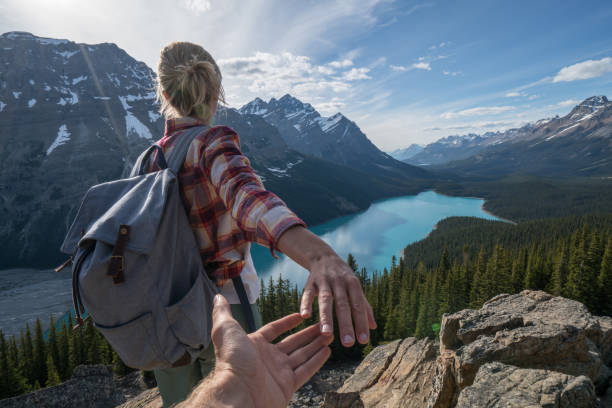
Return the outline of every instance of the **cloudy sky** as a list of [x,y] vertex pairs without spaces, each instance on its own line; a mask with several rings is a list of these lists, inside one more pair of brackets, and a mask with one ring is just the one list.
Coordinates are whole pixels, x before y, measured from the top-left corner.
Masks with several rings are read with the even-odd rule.
[[305,102],[310,102],[325,116],[340,111],[356,122],[374,143],[386,151],[416,143],[427,143],[444,136],[502,129],[569,111],[573,105],[589,96],[602,94],[612,98],[612,3],[607,0],[594,0],[589,2],[472,0],[454,1],[359,0],[351,1],[299,0],[121,0],[3,0],[0,4],[0,31],[28,31],[40,36],[63,38],[86,43],[114,42],[134,57],[155,69],[159,50],[170,41],[183,40],[197,42],[210,51],[221,67],[229,106],[238,107],[257,96],[266,100],[289,93]]

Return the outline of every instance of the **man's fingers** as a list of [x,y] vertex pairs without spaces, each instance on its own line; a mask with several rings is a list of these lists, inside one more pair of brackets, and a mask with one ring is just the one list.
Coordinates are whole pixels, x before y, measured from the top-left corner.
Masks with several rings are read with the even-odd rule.
[[221,295],[217,294],[214,299],[213,304],[214,304],[212,316],[213,318],[213,324],[211,336],[214,345],[217,352],[219,353],[224,343],[223,339],[225,336],[231,336],[243,331],[240,325],[232,316],[230,306],[226,299]]
[[280,319],[267,324],[258,330],[257,333],[260,333],[267,340],[265,341],[271,342],[277,337],[283,333],[294,328],[300,324],[303,320],[299,313],[295,313],[284,317]]
[[351,318],[351,306],[350,306],[346,291],[343,285],[340,284],[334,287],[334,297],[336,312],[340,334],[340,339],[343,346],[348,347],[352,346],[355,340]]
[[358,342],[365,345],[369,340],[369,336],[368,307],[367,308],[368,303],[364,295],[358,280],[356,279],[348,284],[350,302],[353,321]]
[[294,370],[296,383],[296,389],[301,387],[303,385],[320,369],[331,354],[331,350],[328,346],[324,346],[317,351],[312,357]]
[[292,369],[294,369],[302,364],[314,356],[322,347],[327,346],[333,341],[333,336],[319,336],[313,340],[309,343],[298,349],[289,355],[289,362]]
[[315,293],[314,289],[312,285],[309,280],[306,284],[302,296],[300,309],[300,313],[303,318],[309,318],[312,314],[312,304],[314,299]]
[[332,293],[331,288],[325,283],[321,283],[318,288],[318,299],[320,314],[321,333],[324,335],[331,335],[333,332],[333,301],[334,297]]
[[[312,341],[321,334],[320,329],[320,325],[317,323],[289,336],[281,341],[277,345],[280,351],[288,355],[297,349],[304,346]],[[330,336],[326,336],[326,338],[330,338]]]

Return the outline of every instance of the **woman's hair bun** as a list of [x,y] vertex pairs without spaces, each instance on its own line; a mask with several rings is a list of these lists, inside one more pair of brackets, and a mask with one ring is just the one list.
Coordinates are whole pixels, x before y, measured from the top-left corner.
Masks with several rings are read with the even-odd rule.
[[185,116],[197,116],[206,123],[211,122],[213,113],[208,107],[214,96],[224,103],[224,93],[221,84],[221,73],[216,63],[210,54],[200,46],[189,42],[175,42],[165,47],[161,52],[158,68],[157,87],[157,94],[158,100],[161,104],[161,113],[167,118]]

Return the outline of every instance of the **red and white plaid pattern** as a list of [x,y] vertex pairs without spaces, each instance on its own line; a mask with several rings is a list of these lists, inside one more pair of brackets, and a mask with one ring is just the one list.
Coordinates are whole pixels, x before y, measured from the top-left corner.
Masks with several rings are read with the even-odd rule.
[[[215,126],[197,136],[189,148],[183,167],[179,173],[182,198],[199,247],[205,268],[211,278],[220,287],[226,280],[239,276],[245,262],[245,251],[249,249],[248,242],[255,242],[269,248],[275,258],[276,243],[284,231],[295,225],[305,226],[304,222],[291,211],[279,197],[265,189],[260,179],[254,173],[247,157],[242,154],[238,134],[231,128],[224,126]],[[188,128],[203,124],[194,118],[185,117],[167,120],[165,135],[158,143],[166,154],[171,153],[176,136]]]

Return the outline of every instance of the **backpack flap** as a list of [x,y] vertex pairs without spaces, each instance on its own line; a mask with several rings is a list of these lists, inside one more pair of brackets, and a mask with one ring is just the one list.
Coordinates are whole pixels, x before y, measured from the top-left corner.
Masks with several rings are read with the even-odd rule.
[[88,240],[98,240],[114,246],[117,239],[120,225],[129,225],[132,232],[125,247],[132,251],[146,254],[150,253],[170,188],[176,181],[175,175],[167,169],[140,176],[104,183],[91,187],[85,195],[75,219],[61,247],[61,251],[68,254],[73,254],[77,246]]

